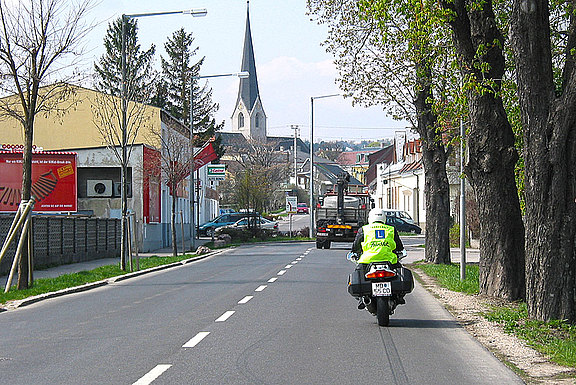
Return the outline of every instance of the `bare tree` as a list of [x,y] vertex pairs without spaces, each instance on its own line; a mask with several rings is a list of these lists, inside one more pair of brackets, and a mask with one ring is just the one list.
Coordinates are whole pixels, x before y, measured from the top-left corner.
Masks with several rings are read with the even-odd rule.
[[166,114],[162,114],[167,117],[164,121],[166,124],[166,129],[159,128],[151,131],[150,135],[153,142],[160,143],[159,160],[156,167],[144,170],[147,175],[161,175],[161,179],[169,188],[172,199],[171,212],[171,224],[173,255],[177,257],[176,226],[176,221],[178,190],[190,172],[192,164],[193,151],[189,137],[189,131],[180,123]]
[[232,185],[236,202],[242,207],[261,212],[268,206],[280,184],[285,181],[289,168],[283,153],[277,151],[278,143],[273,141],[265,142],[254,140],[250,140],[245,143],[236,145],[234,151],[226,152],[233,157],[234,161],[229,168],[233,178]]
[[[23,174],[22,181],[22,201],[31,199],[32,173],[32,152],[35,117],[42,113],[46,114],[66,112],[60,107],[63,101],[68,101],[73,91],[68,83],[76,77],[72,70],[81,54],[81,41],[91,29],[91,25],[84,23],[83,19],[92,6],[93,0],[83,0],[71,3],[64,0],[22,0],[15,2],[0,1],[0,92],[5,95],[15,95],[10,98],[4,98],[0,104],[0,117],[17,119],[22,125],[24,136]],[[19,264],[18,289],[24,289],[29,286],[28,277],[29,267],[28,258],[22,257]]]

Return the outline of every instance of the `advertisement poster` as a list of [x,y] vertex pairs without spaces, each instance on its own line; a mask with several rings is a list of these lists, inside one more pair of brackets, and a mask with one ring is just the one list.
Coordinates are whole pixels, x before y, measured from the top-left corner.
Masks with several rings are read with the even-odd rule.
[[[33,154],[32,167],[32,195],[36,197],[35,212],[77,212],[77,182],[76,153],[38,152]],[[0,152],[0,212],[13,212],[17,210],[21,198],[22,180],[22,152]]]

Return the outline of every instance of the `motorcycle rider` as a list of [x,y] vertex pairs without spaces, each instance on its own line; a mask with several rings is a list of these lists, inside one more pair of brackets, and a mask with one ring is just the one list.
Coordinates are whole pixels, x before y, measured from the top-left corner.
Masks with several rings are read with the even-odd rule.
[[[374,208],[370,210],[368,217],[368,224],[359,229],[351,248],[352,252],[358,255],[357,265],[356,270],[360,270],[361,274],[365,274],[370,263],[387,261],[391,263],[393,268],[401,267],[396,253],[404,250],[403,244],[394,226],[386,225],[386,215],[383,209]],[[359,309],[366,307],[360,298]],[[402,296],[399,303],[405,303]]]

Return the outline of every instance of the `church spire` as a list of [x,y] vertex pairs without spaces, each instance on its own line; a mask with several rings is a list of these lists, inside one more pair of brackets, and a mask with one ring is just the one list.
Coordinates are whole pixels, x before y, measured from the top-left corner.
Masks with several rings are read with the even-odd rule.
[[245,71],[249,72],[249,77],[245,79],[240,79],[240,84],[238,97],[239,101],[242,100],[248,111],[252,110],[259,95],[258,85],[254,53],[251,34],[249,12],[249,1],[247,1],[247,9],[246,26],[241,71]]

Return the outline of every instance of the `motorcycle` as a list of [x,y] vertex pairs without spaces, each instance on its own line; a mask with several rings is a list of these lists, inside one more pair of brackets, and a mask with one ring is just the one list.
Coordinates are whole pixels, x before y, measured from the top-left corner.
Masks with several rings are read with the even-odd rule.
[[[408,269],[402,266],[398,267],[393,266],[389,261],[382,262],[373,262],[360,269],[355,269],[353,273],[349,275],[348,284],[348,292],[359,301],[359,309],[363,308],[377,317],[378,326],[389,326],[389,318],[394,312],[397,306],[405,303],[404,296],[412,291],[414,287],[412,272]],[[359,256],[353,252],[348,252],[347,259],[358,265]],[[398,256],[398,262],[406,256],[406,252],[403,250]]]

